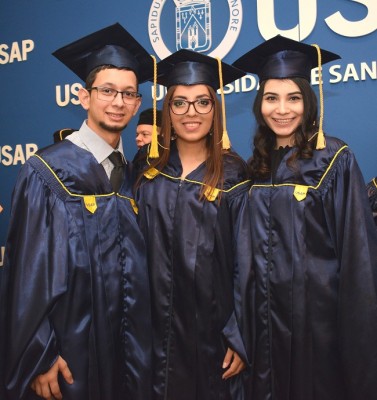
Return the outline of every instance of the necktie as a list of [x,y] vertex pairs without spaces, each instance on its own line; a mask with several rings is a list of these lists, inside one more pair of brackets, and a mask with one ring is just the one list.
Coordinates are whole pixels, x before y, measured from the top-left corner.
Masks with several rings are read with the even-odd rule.
[[108,157],[110,161],[114,164],[114,168],[112,169],[110,177],[110,182],[114,191],[117,193],[122,183],[123,177],[124,164],[122,155],[120,152],[116,152],[114,151]]

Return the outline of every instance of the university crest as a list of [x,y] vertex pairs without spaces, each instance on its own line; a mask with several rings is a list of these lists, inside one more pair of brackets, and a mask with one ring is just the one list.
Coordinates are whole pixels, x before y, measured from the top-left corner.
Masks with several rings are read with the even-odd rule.
[[202,52],[206,51],[210,48],[212,43],[211,30],[211,7],[210,0],[174,0],[176,7],[176,40],[177,50],[186,49]]

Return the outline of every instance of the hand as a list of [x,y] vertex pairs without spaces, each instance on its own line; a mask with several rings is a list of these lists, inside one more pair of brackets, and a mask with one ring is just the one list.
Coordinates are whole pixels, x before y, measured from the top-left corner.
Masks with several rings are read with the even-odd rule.
[[63,399],[58,382],[58,373],[60,372],[63,376],[67,383],[72,384],[73,382],[73,378],[71,373],[65,360],[60,356],[58,358],[49,371],[44,374],[39,375],[32,381],[31,388],[35,391],[37,395],[42,397],[47,400],[59,399]]
[[235,353],[232,349],[228,348],[223,363],[223,369],[228,368],[222,376],[223,379],[227,379],[238,374],[240,372],[245,368],[245,364],[236,352]]

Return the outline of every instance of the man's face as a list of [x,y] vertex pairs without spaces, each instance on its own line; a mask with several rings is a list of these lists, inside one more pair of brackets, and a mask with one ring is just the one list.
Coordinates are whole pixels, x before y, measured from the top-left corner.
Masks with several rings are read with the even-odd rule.
[[153,126],[149,124],[139,124],[136,129],[136,144],[138,148],[140,148],[145,145],[150,143],[152,139],[152,134]]
[[[136,97],[134,101],[123,100],[120,92],[106,100],[101,99],[97,89],[89,91],[85,89],[81,89],[79,95],[82,106],[88,111],[88,119],[87,124],[92,130],[105,139],[114,135],[119,136],[130,120],[137,112],[141,103],[141,99]],[[99,71],[93,83],[92,88],[97,87],[113,89],[121,91],[137,92],[137,78],[133,71],[114,69],[106,69]]]

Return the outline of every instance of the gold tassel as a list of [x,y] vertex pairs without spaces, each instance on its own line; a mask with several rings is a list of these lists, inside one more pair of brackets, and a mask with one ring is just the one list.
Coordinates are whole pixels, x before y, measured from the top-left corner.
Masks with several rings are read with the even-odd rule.
[[223,131],[222,142],[222,148],[227,150],[230,149],[231,145],[228,133],[227,134],[227,130],[224,129]]
[[158,142],[157,123],[156,119],[157,111],[156,113],[157,103],[156,97],[157,89],[157,65],[156,58],[152,55],[150,56],[153,58],[154,64],[154,68],[153,89],[153,122],[152,133],[151,144],[149,148],[149,158],[159,158]]
[[222,147],[224,150],[228,150],[231,148],[231,144],[227,130],[226,125],[225,99],[223,88],[223,84],[222,67],[221,60],[218,56],[216,58],[218,62],[218,71],[219,75],[220,91],[221,98],[222,112],[223,126],[222,143]]
[[323,87],[322,76],[322,71],[321,52],[319,46],[315,44],[311,45],[314,46],[317,50],[318,57],[319,83],[320,110],[319,127],[317,138],[316,149],[319,150],[324,149],[326,146],[326,142],[323,129],[324,107]]

